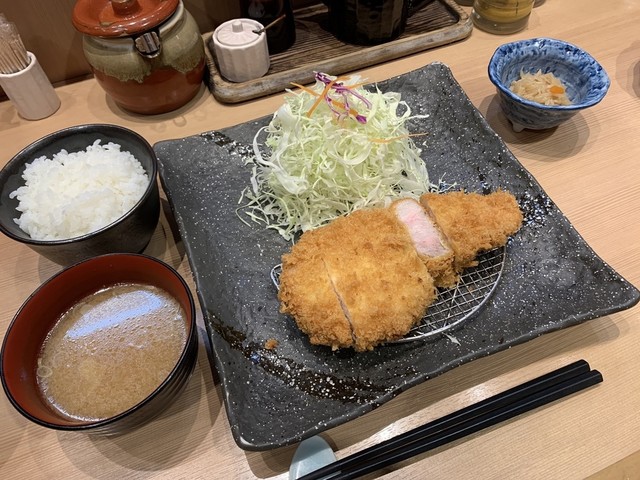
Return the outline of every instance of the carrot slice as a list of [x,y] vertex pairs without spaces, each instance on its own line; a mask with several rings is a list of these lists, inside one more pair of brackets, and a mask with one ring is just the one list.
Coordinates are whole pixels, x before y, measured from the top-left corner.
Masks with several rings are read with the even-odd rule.
[[341,102],[336,100],[332,100],[332,103],[354,117],[358,115],[360,113],[353,108],[350,108],[348,112],[347,112],[347,108],[344,102]]
[[293,82],[291,82],[292,85],[314,96],[318,96],[321,94],[319,94],[310,88],[307,87]]
[[326,96],[333,86],[338,80],[339,79],[335,79],[328,83],[325,87],[322,93],[316,100],[312,106],[307,113],[307,116],[310,117],[318,106]]

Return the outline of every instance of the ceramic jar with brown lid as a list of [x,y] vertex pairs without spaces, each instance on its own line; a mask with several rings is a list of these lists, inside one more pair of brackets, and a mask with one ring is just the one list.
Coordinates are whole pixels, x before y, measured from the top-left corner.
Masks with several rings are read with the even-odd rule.
[[99,84],[120,107],[132,112],[144,114],[159,114],[179,108],[192,99],[198,92],[204,76],[205,66],[204,42],[193,17],[185,9],[181,0],[76,0],[72,20],[75,28],[83,34],[83,47],[85,56]]

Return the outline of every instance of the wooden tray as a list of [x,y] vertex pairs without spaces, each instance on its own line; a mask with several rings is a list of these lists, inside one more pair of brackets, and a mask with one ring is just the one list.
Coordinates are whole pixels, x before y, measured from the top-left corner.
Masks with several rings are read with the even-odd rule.
[[211,43],[212,32],[204,34],[208,71],[207,85],[217,100],[224,103],[237,103],[279,92],[291,86],[291,82],[306,84],[314,82],[314,71],[320,71],[333,75],[337,75],[380,63],[463,39],[471,33],[472,23],[468,14],[452,0],[433,0],[410,16],[404,33],[397,40],[374,46],[360,46],[344,43],[334,37],[327,29],[328,16],[325,5],[316,5],[295,11],[296,33],[296,43],[286,51],[271,56],[269,72],[261,78],[239,83],[231,82],[222,77],[217,68]]

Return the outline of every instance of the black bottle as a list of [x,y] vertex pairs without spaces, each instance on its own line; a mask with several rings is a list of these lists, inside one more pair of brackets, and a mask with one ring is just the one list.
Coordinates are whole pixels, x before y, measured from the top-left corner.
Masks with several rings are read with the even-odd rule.
[[290,47],[295,42],[296,34],[293,12],[290,0],[240,0],[241,10],[243,17],[253,19],[259,22],[266,27],[273,22],[278,20],[266,30],[267,36],[267,41],[270,54],[278,53],[283,51]]

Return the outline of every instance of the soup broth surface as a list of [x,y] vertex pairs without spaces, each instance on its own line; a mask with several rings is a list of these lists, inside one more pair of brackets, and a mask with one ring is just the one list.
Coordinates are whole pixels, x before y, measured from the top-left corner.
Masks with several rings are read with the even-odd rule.
[[124,412],[144,399],[158,387],[175,366],[183,350],[187,337],[186,314],[180,304],[164,290],[150,285],[127,283],[108,287],[84,298],[62,315],[44,342],[38,361],[37,379],[40,390],[52,408],[67,417],[84,420],[100,420]]

